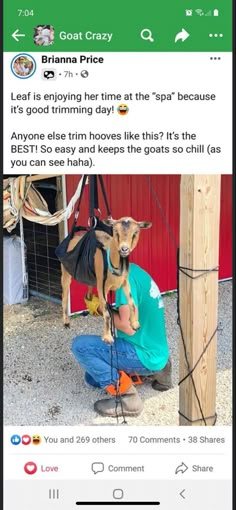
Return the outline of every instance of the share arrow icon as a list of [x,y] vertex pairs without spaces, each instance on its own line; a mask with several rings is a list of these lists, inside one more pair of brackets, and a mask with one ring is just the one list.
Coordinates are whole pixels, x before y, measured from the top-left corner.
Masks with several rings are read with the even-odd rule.
[[175,44],[178,40],[182,40],[183,43],[190,35],[185,29],[181,29],[183,30],[177,34],[175,38]]
[[175,474],[182,473],[182,474],[186,472],[188,468],[188,466],[183,462],[176,468],[175,473]]

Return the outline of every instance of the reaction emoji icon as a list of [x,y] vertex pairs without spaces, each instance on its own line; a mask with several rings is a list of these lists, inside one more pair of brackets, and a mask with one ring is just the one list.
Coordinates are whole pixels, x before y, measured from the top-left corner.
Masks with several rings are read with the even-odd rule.
[[27,462],[24,466],[24,470],[26,474],[31,475],[35,474],[37,471],[37,465],[33,462],[29,461],[31,462]]
[[128,115],[127,114],[129,110],[128,105],[126,104],[120,104],[117,109],[118,114],[120,114],[122,116]]
[[15,434],[12,436],[11,437],[11,443],[14,445],[19,445],[21,442],[21,437],[19,435]]
[[32,441],[33,445],[39,445],[41,442],[42,441],[41,436],[37,435],[39,434],[34,434],[32,437]]
[[22,444],[25,445],[29,445],[31,442],[31,438],[30,436],[25,434],[25,435],[22,436]]

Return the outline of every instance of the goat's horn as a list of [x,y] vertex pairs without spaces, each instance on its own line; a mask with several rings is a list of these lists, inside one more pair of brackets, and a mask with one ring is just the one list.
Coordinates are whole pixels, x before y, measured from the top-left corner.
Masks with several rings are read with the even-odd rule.
[[116,219],[115,221],[112,217],[108,217],[110,218],[104,219],[102,220],[104,224],[108,226],[111,226],[115,223]]
[[151,227],[152,226],[152,222],[148,222],[143,221],[139,222],[138,223],[138,224],[141,230],[142,229],[147,229]]

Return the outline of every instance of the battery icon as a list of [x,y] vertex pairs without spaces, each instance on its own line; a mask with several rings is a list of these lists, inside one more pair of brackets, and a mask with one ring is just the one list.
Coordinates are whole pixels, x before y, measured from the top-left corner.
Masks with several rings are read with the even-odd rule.
[[219,16],[219,10],[218,9],[214,9],[213,12],[213,16]]

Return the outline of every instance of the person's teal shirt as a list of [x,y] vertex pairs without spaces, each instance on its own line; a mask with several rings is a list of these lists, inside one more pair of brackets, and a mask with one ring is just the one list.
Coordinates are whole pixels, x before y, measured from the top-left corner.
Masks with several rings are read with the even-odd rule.
[[[131,290],[131,294],[138,309],[138,316],[140,328],[132,337],[117,329],[117,336],[123,338],[134,345],[138,357],[144,366],[152,371],[157,371],[163,369],[167,362],[169,356],[169,352],[166,334],[164,314],[164,306],[162,297],[158,287],[149,274],[137,265],[131,262],[129,270],[129,281]],[[122,287],[116,291],[116,307],[127,304],[127,300]]]

